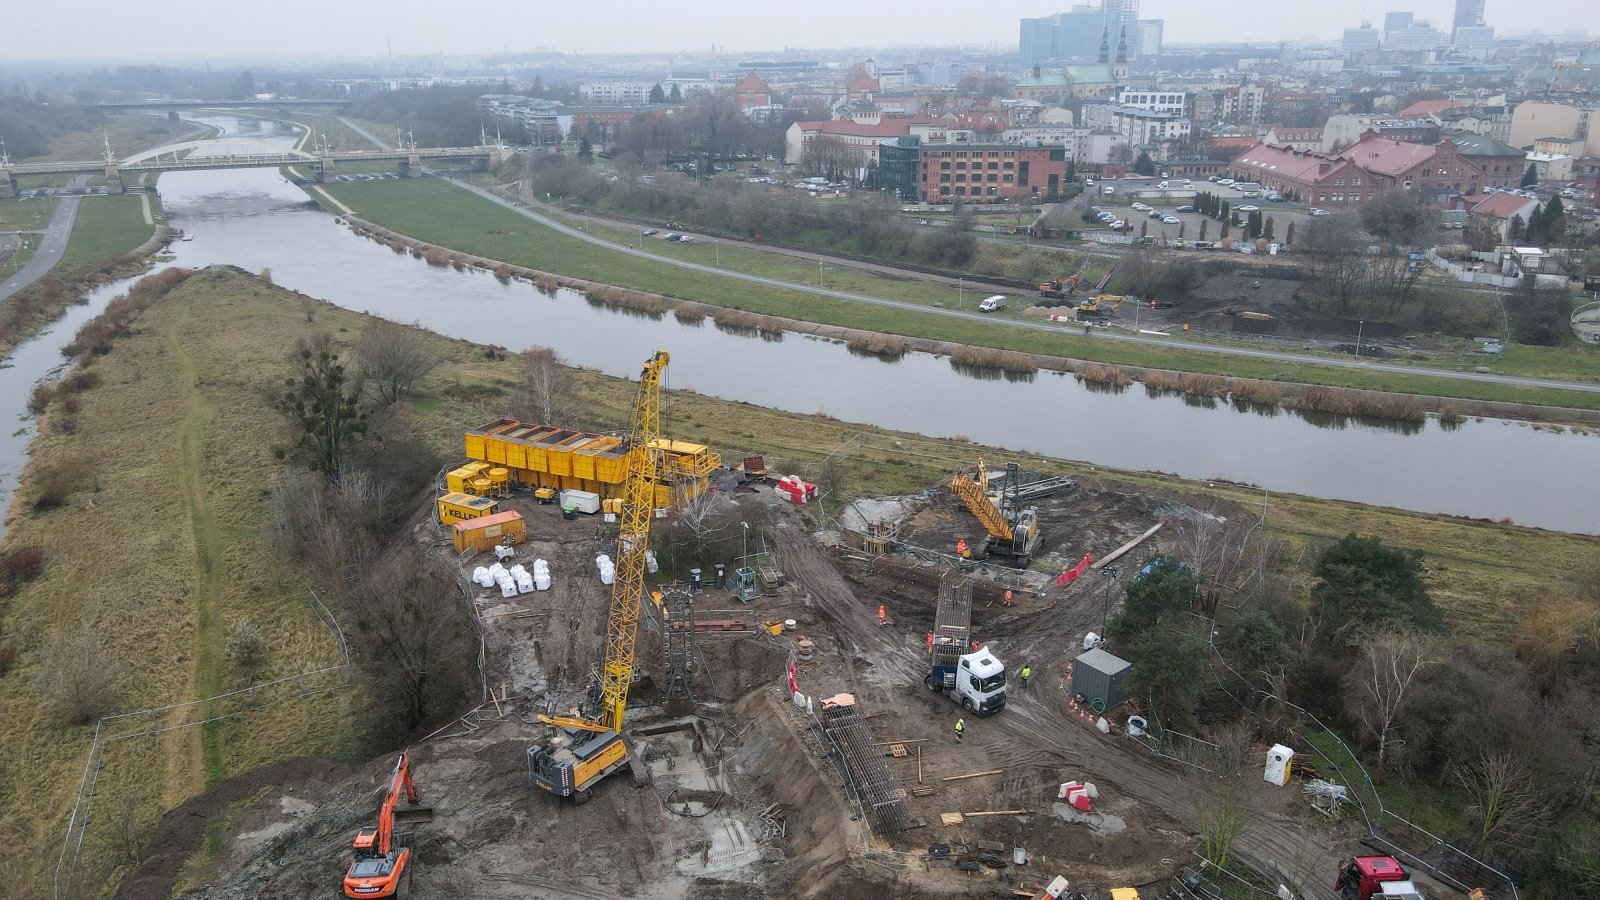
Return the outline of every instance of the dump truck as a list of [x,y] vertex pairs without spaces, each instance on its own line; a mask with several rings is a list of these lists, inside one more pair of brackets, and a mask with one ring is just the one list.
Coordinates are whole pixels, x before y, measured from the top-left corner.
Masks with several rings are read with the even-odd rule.
[[1352,858],[1340,867],[1335,886],[1341,900],[1426,900],[1410,879],[1410,873],[1392,856],[1364,856]]

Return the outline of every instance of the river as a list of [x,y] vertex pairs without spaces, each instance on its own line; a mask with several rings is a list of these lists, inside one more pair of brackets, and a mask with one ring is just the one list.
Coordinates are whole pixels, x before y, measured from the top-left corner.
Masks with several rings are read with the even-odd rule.
[[[1269,490],[1495,520],[1600,535],[1600,497],[1592,473],[1600,448],[1597,437],[1490,419],[1444,428],[1435,420],[1406,429],[1357,420],[1250,411],[1173,396],[1150,397],[1140,386],[1113,394],[1049,372],[1027,381],[981,378],[955,371],[946,359],[914,353],[892,363],[854,355],[841,344],[789,334],[776,341],[725,333],[708,321],[698,326],[598,308],[569,290],[547,298],[525,283],[502,284],[489,274],[435,267],[353,234],[273,169],[164,174],[159,184],[169,223],[190,232],[194,239],[173,245],[174,265],[198,267],[225,262],[252,271],[270,269],[275,283],[339,305],[513,351],[534,344],[554,347],[572,363],[627,377],[657,347],[672,353],[667,386],[738,401],[941,437],[961,437],[1023,453],[1061,457],[1121,468],[1248,483]],[[29,386],[61,360],[56,349],[120,287],[110,285],[15,354],[0,375],[0,408],[24,426],[0,445],[0,492],[8,496],[30,433],[24,410]],[[231,117],[200,117],[234,135],[291,144],[295,134],[278,123]]]

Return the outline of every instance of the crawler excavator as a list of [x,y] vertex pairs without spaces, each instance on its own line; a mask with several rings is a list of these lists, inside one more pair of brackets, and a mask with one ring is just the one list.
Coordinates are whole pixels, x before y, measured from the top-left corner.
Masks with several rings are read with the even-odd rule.
[[607,625],[605,657],[597,681],[591,685],[584,705],[565,716],[539,716],[540,721],[557,729],[553,736],[527,750],[530,778],[537,788],[579,804],[587,802],[593,785],[625,765],[633,766],[636,780],[643,779],[643,769],[633,760],[621,731],[635,666],[635,646],[642,599],[645,594],[646,552],[657,481],[666,476],[660,438],[660,381],[670,355],[659,350],[644,365],[632,414],[627,459],[625,501],[620,518],[618,556]]
[[409,751],[399,755],[375,825],[358,830],[353,841],[355,857],[343,881],[343,895],[352,898],[372,898],[401,897],[404,889],[409,888],[411,851],[394,829],[397,814],[396,807],[400,794],[405,793],[410,807],[400,814],[407,821],[426,821],[432,818],[432,807],[417,806],[418,798],[409,767]]

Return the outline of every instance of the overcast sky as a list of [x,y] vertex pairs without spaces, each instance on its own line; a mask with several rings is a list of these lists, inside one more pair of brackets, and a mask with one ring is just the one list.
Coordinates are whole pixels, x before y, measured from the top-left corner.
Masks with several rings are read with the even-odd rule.
[[[0,59],[129,58],[152,59],[223,59],[242,56],[382,56],[391,48],[396,55],[484,53],[545,48],[585,52],[675,50],[707,51],[714,44],[732,53],[781,50],[785,48],[990,43],[1014,50],[1021,16],[1044,16],[1072,5],[1073,0],[984,3],[950,0],[808,0],[798,3],[773,0],[614,0],[602,3],[441,3],[436,0],[331,0],[283,5],[252,0],[158,0],[148,3],[101,0],[7,0],[1,20]],[[1263,2],[1259,0],[1142,0],[1140,17],[1165,19],[1168,43],[1229,40],[1271,41],[1306,36],[1334,37],[1366,18],[1378,25],[1389,8],[1409,9],[1448,30],[1454,0],[1398,1],[1392,6],[1310,0]],[[1600,34],[1600,4],[1592,0],[1536,0],[1513,9],[1507,0],[1488,0],[1485,18],[1502,31],[1583,29]]]

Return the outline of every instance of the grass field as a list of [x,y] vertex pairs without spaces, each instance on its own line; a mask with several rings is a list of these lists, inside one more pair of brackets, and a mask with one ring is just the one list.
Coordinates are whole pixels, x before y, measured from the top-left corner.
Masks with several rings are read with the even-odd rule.
[[1454,397],[1600,409],[1600,394],[1444,379],[1420,373],[1397,374],[1214,355],[1190,349],[1121,344],[1068,333],[963,321],[733,280],[629,256],[558,233],[441,180],[432,178],[328,185],[328,190],[364,218],[424,241],[516,264],[586,279],[724,306],[860,329],[1105,362],[1206,373]]
[[[288,354],[298,337],[324,331],[347,346],[367,321],[358,313],[310,302],[229,270],[198,274],[143,314],[131,333],[92,366],[101,382],[83,393],[74,434],[49,419],[31,454],[23,484],[64,460],[82,460],[93,474],[61,509],[33,513],[25,486],[5,546],[38,545],[49,553],[44,574],[8,602],[1,641],[19,648],[18,669],[0,678],[0,834],[0,873],[18,896],[39,896],[87,752],[90,728],[61,728],[42,719],[32,678],[43,650],[56,635],[87,623],[99,629],[123,673],[121,708],[131,709],[180,701],[240,686],[221,649],[234,624],[248,619],[266,635],[271,647],[267,679],[329,663],[335,648],[328,633],[307,610],[300,576],[271,551],[269,489],[288,465],[274,458],[280,423],[261,400],[290,369]],[[1588,538],[1291,496],[1272,496],[1267,507],[1267,528],[1295,553],[1354,530],[1425,551],[1429,583],[1457,625],[1494,637],[1514,627],[1526,598],[1563,585],[1600,544]],[[108,750],[95,801],[97,822],[126,822],[137,838],[159,812],[222,776],[300,753],[353,753],[351,723],[337,695],[294,699],[237,714],[212,726],[171,730],[126,741]],[[664,412],[676,437],[706,442],[731,453],[762,452],[776,471],[806,471],[862,429],[822,417],[791,414],[669,391]],[[462,430],[500,416],[517,379],[517,362],[468,343],[434,336],[432,342],[445,363],[424,380],[412,405],[413,431],[451,461],[459,456]],[[1001,451],[869,429],[849,461],[851,494],[880,495],[924,489],[946,476],[954,462]],[[1148,491],[1200,504],[1223,498],[1261,509],[1257,491],[1030,458],[1027,468],[1071,474],[1094,486]],[[595,428],[625,427],[634,388],[623,380],[577,370],[571,374]]]
[[57,199],[47,197],[24,200],[9,200],[0,205],[0,231],[35,230],[45,228],[56,207]]
[[144,222],[141,200],[137,195],[86,197],[81,201],[67,249],[50,276],[64,281],[82,274],[109,260],[114,259],[135,249],[151,236],[154,227]]

